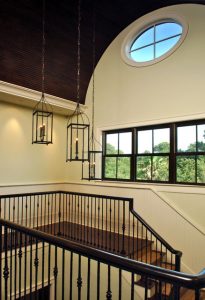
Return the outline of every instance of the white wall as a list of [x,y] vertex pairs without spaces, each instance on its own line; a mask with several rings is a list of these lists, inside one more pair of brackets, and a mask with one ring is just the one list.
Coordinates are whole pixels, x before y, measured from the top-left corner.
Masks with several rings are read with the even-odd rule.
[[66,138],[66,121],[65,117],[54,115],[54,138],[53,136],[54,143],[51,145],[32,145],[32,110],[18,106],[13,105],[0,102],[0,179],[0,185],[22,184],[33,183],[37,183],[60,182],[64,181],[65,175],[65,162],[66,156],[65,152]]

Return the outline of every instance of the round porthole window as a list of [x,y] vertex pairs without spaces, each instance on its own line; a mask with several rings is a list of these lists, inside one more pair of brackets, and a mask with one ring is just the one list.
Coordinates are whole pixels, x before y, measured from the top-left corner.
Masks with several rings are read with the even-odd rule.
[[129,64],[136,66],[150,65],[164,59],[172,53],[181,43],[184,39],[187,31],[184,26],[180,22],[172,20],[165,20],[156,22],[144,28],[133,35],[129,35],[124,44],[123,47],[125,61]]

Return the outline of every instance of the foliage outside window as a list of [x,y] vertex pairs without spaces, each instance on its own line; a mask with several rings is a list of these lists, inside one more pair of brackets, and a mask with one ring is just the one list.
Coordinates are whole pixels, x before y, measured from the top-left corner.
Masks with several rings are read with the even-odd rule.
[[121,132],[117,132],[111,133],[106,134],[105,139],[105,155],[106,153],[104,160],[104,178],[108,179],[129,180],[131,179],[131,165],[132,143],[132,132],[130,131],[125,131]]
[[176,181],[180,183],[180,182],[185,183],[183,182],[196,183],[205,183],[205,124],[197,124],[196,125],[192,124],[185,126],[181,125],[177,126],[177,139],[176,160]]
[[198,184],[205,184],[205,120],[196,120],[198,121],[168,124],[157,126],[151,126],[121,130],[110,131],[104,132],[103,175],[103,179],[150,182],[173,183]]
[[170,142],[170,128],[157,128],[155,129],[141,130],[137,130],[137,145],[136,168],[136,180],[149,181],[162,181],[169,182],[169,164]]

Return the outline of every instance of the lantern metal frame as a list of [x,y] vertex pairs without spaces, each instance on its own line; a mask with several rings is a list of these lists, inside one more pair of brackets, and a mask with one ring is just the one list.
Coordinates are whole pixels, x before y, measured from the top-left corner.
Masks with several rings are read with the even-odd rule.
[[45,43],[46,45],[45,36],[45,0],[43,0],[42,3],[42,79],[41,96],[40,100],[36,105],[34,108],[32,116],[32,144],[44,144],[48,145],[53,143],[53,112],[52,105],[47,102],[45,98]]
[[32,144],[44,144],[48,145],[53,143],[53,117],[52,106],[48,103],[45,100],[44,95],[42,95],[42,99],[38,102],[33,111],[32,126]]
[[76,95],[77,103],[76,108],[73,114],[68,117],[67,128],[66,156],[66,162],[79,161],[83,162],[89,160],[89,146],[90,124],[89,119],[87,115],[81,110],[80,105],[80,87],[81,65],[81,8],[81,0],[78,0],[78,27],[77,50],[77,86]]
[[68,120],[67,127],[67,135],[66,156],[66,162],[79,161],[83,162],[89,160],[89,140],[90,128],[89,119],[87,115],[83,112],[81,111],[80,107],[79,103],[73,113]]

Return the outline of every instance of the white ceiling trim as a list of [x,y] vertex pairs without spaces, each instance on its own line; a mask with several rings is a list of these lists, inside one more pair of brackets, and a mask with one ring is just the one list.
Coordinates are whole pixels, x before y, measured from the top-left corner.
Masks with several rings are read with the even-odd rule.
[[[26,107],[33,108],[34,108],[38,101],[40,100],[41,96],[41,92],[16,85],[7,82],[1,81],[0,82],[0,101],[2,101],[12,103]],[[54,112],[60,114],[64,115],[68,115],[70,114],[75,110],[76,106],[76,102],[75,102],[54,96],[53,95],[45,94],[46,100],[52,105],[53,109]],[[82,110],[88,109],[86,105],[81,105]]]

